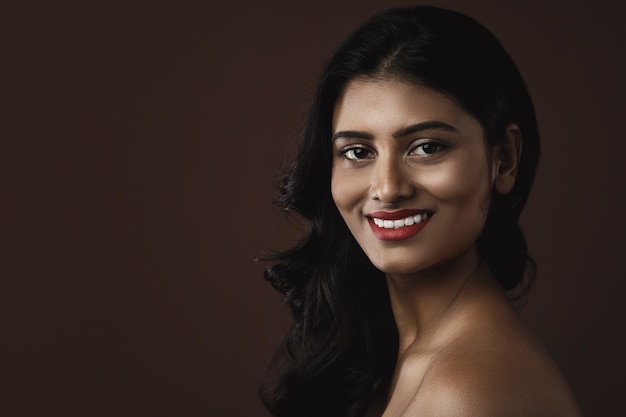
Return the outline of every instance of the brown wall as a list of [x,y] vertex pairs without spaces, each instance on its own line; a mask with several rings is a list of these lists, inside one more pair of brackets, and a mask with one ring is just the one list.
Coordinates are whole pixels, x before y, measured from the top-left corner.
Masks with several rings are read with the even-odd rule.
[[[267,360],[288,325],[287,311],[251,261],[264,250],[284,246],[291,235],[271,205],[274,179],[290,138],[296,134],[310,90],[329,51],[361,20],[390,2],[382,0],[320,1],[315,5],[245,0],[211,7],[210,2],[120,5],[109,2],[3,2],[0,12],[0,196],[0,414],[16,416],[54,415],[77,416],[266,416],[255,393]],[[535,100],[545,147],[538,180],[523,219],[530,247],[540,266],[540,278],[524,314],[568,377],[586,415],[626,415],[624,390],[625,244],[624,162],[626,151],[623,122],[626,108],[623,13],[609,0],[567,2],[475,0],[430,2],[470,14],[492,29],[519,64]]]

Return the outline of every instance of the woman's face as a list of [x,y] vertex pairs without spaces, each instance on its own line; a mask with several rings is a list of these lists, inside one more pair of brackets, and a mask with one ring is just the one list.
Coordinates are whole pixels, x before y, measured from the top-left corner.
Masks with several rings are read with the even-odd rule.
[[402,79],[374,79],[362,77],[349,82],[335,105],[333,121],[333,164],[331,189],[334,202],[351,232],[373,264],[384,272],[394,274],[415,273],[453,260],[471,250],[484,225],[492,188],[493,168],[487,155],[483,129],[479,122],[459,106],[455,101],[436,91]]

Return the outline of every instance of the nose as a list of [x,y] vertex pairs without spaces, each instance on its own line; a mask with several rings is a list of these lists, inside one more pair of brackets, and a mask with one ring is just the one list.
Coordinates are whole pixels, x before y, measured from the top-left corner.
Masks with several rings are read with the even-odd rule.
[[379,158],[376,162],[375,168],[372,173],[370,192],[373,199],[386,204],[394,204],[413,196],[416,190],[415,184],[407,171],[408,167],[402,161],[394,157],[390,156],[386,158]]

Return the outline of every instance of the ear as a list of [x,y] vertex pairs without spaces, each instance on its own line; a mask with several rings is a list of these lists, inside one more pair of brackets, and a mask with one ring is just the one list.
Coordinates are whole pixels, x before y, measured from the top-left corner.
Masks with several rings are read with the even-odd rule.
[[509,193],[513,188],[516,179],[522,147],[522,136],[520,128],[517,124],[510,124],[506,127],[505,140],[495,148],[493,163],[494,175],[494,190],[498,193],[504,195]]

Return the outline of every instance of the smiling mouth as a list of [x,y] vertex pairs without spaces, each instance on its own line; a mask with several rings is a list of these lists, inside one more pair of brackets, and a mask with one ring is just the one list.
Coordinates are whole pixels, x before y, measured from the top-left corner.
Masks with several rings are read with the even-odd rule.
[[395,220],[390,220],[382,219],[374,217],[371,218],[376,226],[380,228],[389,229],[398,229],[415,225],[420,223],[424,221],[429,217],[428,213],[424,212],[424,213],[408,216],[404,218]]

